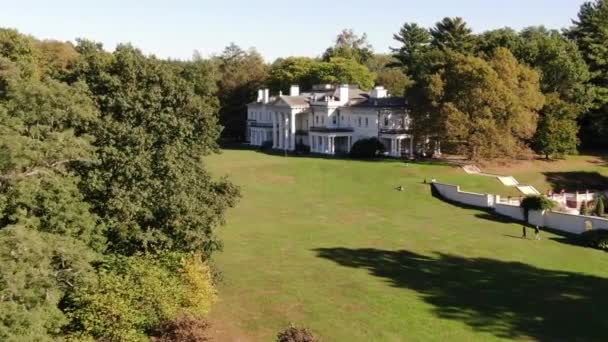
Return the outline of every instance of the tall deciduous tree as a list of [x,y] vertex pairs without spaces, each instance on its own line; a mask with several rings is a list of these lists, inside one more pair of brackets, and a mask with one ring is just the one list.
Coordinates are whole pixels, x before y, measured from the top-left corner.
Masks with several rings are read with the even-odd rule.
[[579,140],[578,139],[578,126],[576,121],[580,108],[573,104],[565,101],[560,98],[558,94],[554,93],[546,97],[546,103],[541,112],[537,130],[534,139],[534,147],[536,151],[544,155],[548,159],[551,157],[561,157],[568,154],[576,154]]
[[280,89],[287,92],[289,85],[296,84],[300,85],[305,90],[309,90],[314,84],[339,84],[346,83],[356,85],[363,89],[369,89],[374,85],[375,75],[365,66],[360,64],[352,59],[336,57],[327,62],[309,58],[295,57],[283,59],[275,61],[271,67],[270,72],[269,83],[273,89]]
[[214,230],[223,221],[223,212],[235,203],[236,189],[230,182],[213,180],[203,167],[201,157],[217,150],[217,140],[221,131],[218,123],[216,102],[213,94],[197,95],[195,84],[182,77],[181,72],[152,57],[147,57],[130,45],[122,45],[109,57],[86,42],[82,47],[82,65],[87,66],[85,70],[75,69],[75,77],[87,82],[102,113],[101,122],[90,131],[95,138],[99,163],[89,164],[82,168],[85,190],[96,211],[107,223],[110,246],[114,251],[126,254],[171,250],[184,252],[197,251],[209,253],[220,247]]
[[337,57],[341,58],[352,59],[361,64],[366,64],[373,55],[373,49],[367,38],[367,34],[364,33],[360,36],[355,33],[352,29],[344,29],[336,38],[334,46],[330,47],[323,53],[323,61],[331,61],[331,59]]
[[225,48],[222,54],[216,58],[217,67],[219,71],[218,76],[218,98],[220,102],[220,109],[219,111],[220,123],[224,128],[222,135],[226,137],[239,140],[243,140],[245,136],[246,122],[247,115],[246,108],[246,104],[255,100],[257,92],[264,84],[268,76],[268,69],[261,55],[253,49],[246,51],[234,44],[232,44]]
[[536,129],[538,113],[545,100],[540,90],[538,73],[518,63],[507,49],[498,49],[489,61],[453,52],[448,53],[445,65],[436,73],[430,77],[427,86],[428,100],[436,110],[442,129],[439,133],[444,135],[447,140],[456,143],[460,151],[473,159],[503,157],[512,157],[527,150],[525,142],[532,137]]

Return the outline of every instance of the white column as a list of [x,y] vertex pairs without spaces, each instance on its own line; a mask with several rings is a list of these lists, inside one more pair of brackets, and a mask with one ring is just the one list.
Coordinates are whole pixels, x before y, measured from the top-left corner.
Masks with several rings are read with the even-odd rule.
[[291,150],[295,150],[295,138],[296,124],[296,120],[295,114],[291,113],[290,114],[290,146]]
[[321,136],[321,152],[325,154],[327,149],[326,148],[326,141],[327,137],[323,136]]
[[413,142],[414,140],[413,136],[410,136],[410,149],[409,154],[410,152],[410,157],[414,158],[414,152],[413,150],[414,146]]
[[330,137],[330,154],[335,154],[335,137],[331,136],[333,137]]
[[402,141],[403,140],[399,139],[397,141],[397,157],[401,157],[401,145]]
[[352,145],[352,136],[348,136],[347,143],[348,144],[347,147],[347,153],[351,153],[350,152]]
[[277,147],[276,130],[277,132],[276,125],[277,122],[276,117],[276,113],[271,113],[272,115],[272,138],[273,146],[272,144],[273,149],[276,149]]
[[290,149],[289,142],[289,115],[286,113],[284,113],[284,121],[283,119],[284,125],[284,144],[283,148],[288,150]]
[[284,123],[283,116],[281,113],[277,113],[277,118],[279,122],[278,139],[279,137],[278,147],[279,149],[283,149],[284,139]]
[[310,152],[315,152],[315,145],[314,136],[311,134],[309,134],[309,138]]

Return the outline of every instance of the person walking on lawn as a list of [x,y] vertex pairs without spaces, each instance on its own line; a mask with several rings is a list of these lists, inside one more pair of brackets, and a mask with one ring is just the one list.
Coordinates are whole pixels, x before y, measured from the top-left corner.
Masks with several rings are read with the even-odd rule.
[[526,224],[522,225],[522,239],[526,239],[527,238],[526,233],[526,225],[524,225]]
[[536,240],[540,240],[540,230],[538,225],[536,225],[535,228],[535,238]]

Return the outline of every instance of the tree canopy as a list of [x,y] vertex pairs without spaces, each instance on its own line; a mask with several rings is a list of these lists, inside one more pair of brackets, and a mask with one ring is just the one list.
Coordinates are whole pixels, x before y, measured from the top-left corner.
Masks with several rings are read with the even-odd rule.
[[[223,221],[223,214],[238,198],[238,188],[225,179],[215,179],[206,171],[202,157],[218,151],[217,140],[220,134],[214,70],[211,61],[175,62],[147,56],[131,45],[120,45],[112,53],[104,51],[100,44],[80,39],[75,46],[68,43],[40,41],[12,30],[1,29],[0,34],[0,213],[0,304],[0,339],[8,341],[37,340],[57,340],[65,337],[117,339],[109,319],[94,320],[90,317],[106,317],[127,302],[129,309],[121,313],[121,340],[142,340],[158,321],[149,317],[169,319],[190,307],[192,313],[202,317],[212,298],[197,298],[197,293],[213,284],[207,270],[178,260],[207,260],[221,245],[215,233]],[[132,308],[144,295],[154,297],[147,312],[134,312]],[[174,298],[198,299],[195,304]],[[175,307],[171,310],[155,312],[160,307]],[[141,324],[142,316],[150,324]]]

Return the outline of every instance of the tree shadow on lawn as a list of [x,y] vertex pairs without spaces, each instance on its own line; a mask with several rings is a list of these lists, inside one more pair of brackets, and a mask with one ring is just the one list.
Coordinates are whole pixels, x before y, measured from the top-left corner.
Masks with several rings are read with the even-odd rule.
[[367,248],[361,249],[339,248],[320,248],[314,250],[319,257],[331,260],[342,266],[367,269],[372,275],[386,279],[392,286],[416,290],[425,301],[433,306],[437,317],[462,321],[477,330],[490,333],[502,338],[532,338],[545,341],[571,341],[606,340],[605,332],[608,327],[608,316],[605,311],[608,306],[608,279],[576,273],[541,269],[523,263],[502,261],[484,258],[468,258],[436,252],[432,258],[404,250],[395,251]]
[[586,190],[603,190],[608,189],[608,177],[603,175],[598,172],[582,171],[573,171],[569,172],[542,172],[546,180],[555,192],[559,192],[563,189],[569,192],[577,191],[582,192]]

